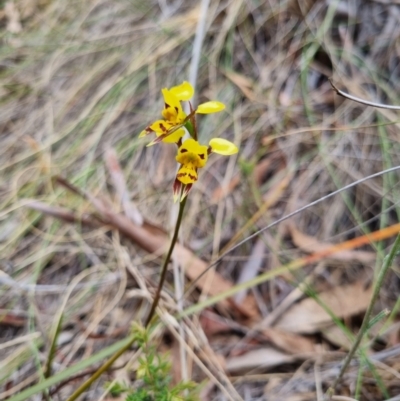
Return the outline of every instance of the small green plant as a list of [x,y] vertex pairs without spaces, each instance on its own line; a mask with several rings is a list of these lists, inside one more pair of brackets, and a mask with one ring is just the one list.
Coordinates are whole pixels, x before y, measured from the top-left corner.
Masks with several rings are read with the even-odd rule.
[[130,390],[128,386],[124,383],[122,383],[117,381],[115,382],[107,382],[105,385],[105,386],[112,397],[119,397],[124,393]]
[[135,389],[131,389],[124,384],[117,382],[112,385],[109,391],[113,396],[119,396],[123,393],[127,392],[126,401],[177,401],[181,400],[190,401],[198,400],[198,385],[193,382],[182,382],[175,385],[171,385],[171,366],[166,355],[158,353],[157,348],[153,345],[149,339],[148,330],[135,323],[133,329],[134,335],[136,339],[136,343],[142,351],[142,355],[139,359],[139,365],[136,374],[137,381]]

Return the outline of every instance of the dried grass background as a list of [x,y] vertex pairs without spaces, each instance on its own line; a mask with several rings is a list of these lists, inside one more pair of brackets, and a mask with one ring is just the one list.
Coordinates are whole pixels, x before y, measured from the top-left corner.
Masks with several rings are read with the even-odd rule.
[[[71,224],[28,207],[35,200],[52,207],[64,207],[80,216],[96,212],[91,202],[53,181],[58,174],[91,196],[101,199],[116,213],[123,210],[106,161],[107,150],[114,149],[122,167],[131,202],[156,235],[170,231],[175,217],[171,189],[175,171],[174,146],[147,147],[137,134],[159,115],[162,105],[160,90],[187,80],[201,6],[200,2],[123,0],[104,1],[24,0],[0,2],[1,43],[0,56],[0,391],[0,399],[6,399],[40,380],[57,314],[63,310],[63,321],[53,368],[58,373],[129,334],[131,321],[143,319],[158,278],[161,257],[147,251],[118,230],[102,225]],[[196,87],[196,103],[215,98],[227,104],[226,112],[200,118],[201,142],[220,135],[240,145],[238,159],[213,157],[191,193],[182,234],[184,246],[207,262],[257,229],[355,180],[400,164],[398,112],[364,106],[336,96],[327,78],[354,95],[378,102],[400,105],[400,6],[396,0],[296,1],[212,0],[208,7]],[[170,351],[175,381],[184,376],[204,382],[201,395],[203,400],[254,399],[297,401],[318,400],[337,375],[350,342],[342,332],[356,333],[369,300],[371,284],[392,240],[388,239],[345,254],[337,255],[274,278],[235,298],[237,303],[221,303],[180,322],[180,331],[172,322],[174,313],[209,296],[205,285],[178,303],[175,290],[180,274],[171,270],[162,306],[166,329],[158,331],[159,352]],[[320,249],[398,223],[399,177],[395,172],[365,182],[309,209],[253,239],[226,256],[216,269],[219,278],[229,287]],[[376,313],[388,307],[392,312],[387,323],[374,326],[363,345],[365,357],[354,360],[337,393],[362,400],[400,400],[400,361],[398,301],[400,268],[396,263],[382,290]],[[85,399],[106,398],[104,381],[116,379],[134,382],[134,351],[116,363],[116,368],[90,390]],[[75,378],[49,390],[54,399],[65,399],[83,379]],[[316,307],[315,298],[338,317],[336,321]],[[257,308],[256,315],[245,317],[251,300]],[[220,290],[216,279],[214,293]]]

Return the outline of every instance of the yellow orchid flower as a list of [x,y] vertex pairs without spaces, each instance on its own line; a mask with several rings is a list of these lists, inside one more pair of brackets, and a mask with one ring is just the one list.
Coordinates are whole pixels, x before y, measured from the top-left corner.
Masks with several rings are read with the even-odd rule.
[[209,142],[209,146],[202,145],[197,141],[191,138],[183,142],[183,143],[179,148],[177,153],[176,160],[180,165],[173,187],[174,197],[175,202],[181,195],[181,201],[187,196],[193,184],[197,181],[198,177],[197,170],[205,166],[211,153],[215,153],[223,155],[232,155],[238,152],[238,148],[230,141],[220,138],[214,138]]
[[197,109],[192,112],[189,116],[183,111],[181,101],[189,101],[192,97],[194,93],[194,89],[191,84],[185,81],[181,84],[168,89],[166,88],[162,89],[162,92],[164,100],[164,108],[162,112],[163,120],[157,120],[145,128],[139,135],[140,138],[154,132],[156,134],[157,138],[148,144],[147,147],[159,142],[174,143],[178,143],[184,134],[185,131],[183,127],[195,113],[204,114],[216,113],[225,109],[225,105],[223,103],[216,101],[210,101],[199,105]]
[[182,127],[187,117],[186,113],[183,110],[180,101],[180,97],[175,94],[174,88],[169,89],[165,88],[162,91],[164,102],[164,108],[162,112],[163,120],[157,120],[144,129],[140,134],[139,137],[146,136],[154,131],[158,138],[147,146],[162,141],[168,143],[176,143],[186,133]]

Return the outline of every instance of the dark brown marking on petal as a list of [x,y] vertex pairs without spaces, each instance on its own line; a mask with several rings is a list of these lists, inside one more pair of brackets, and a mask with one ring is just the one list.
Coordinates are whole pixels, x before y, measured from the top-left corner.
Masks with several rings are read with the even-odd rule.
[[196,180],[196,176],[194,176],[190,174],[189,173],[189,177],[193,180]]
[[165,108],[169,108],[170,107],[166,102],[165,104]]
[[178,107],[174,106],[176,107],[174,107],[177,113],[178,113],[179,110]]
[[158,143],[162,141],[164,138],[168,136],[167,134],[163,134],[159,136],[152,141],[151,144],[153,144],[153,145]]
[[178,172],[177,177],[183,177],[187,175],[187,173],[179,173]]
[[201,158],[200,159],[204,160],[205,159],[205,155],[203,154],[199,154],[197,155]]
[[189,151],[188,150],[184,148],[183,147],[180,151],[181,153],[185,153]]
[[159,123],[159,125],[160,129],[164,132],[168,131],[167,130],[163,123]]

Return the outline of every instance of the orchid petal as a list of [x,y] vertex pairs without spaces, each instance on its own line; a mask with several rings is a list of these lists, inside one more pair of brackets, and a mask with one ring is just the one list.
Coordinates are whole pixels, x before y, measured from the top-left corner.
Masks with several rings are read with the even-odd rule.
[[209,145],[211,148],[213,153],[215,153],[228,156],[231,155],[235,154],[239,151],[238,150],[237,146],[231,142],[225,139],[221,138],[214,138],[210,140]]
[[194,93],[194,89],[190,83],[186,81],[183,82],[183,83],[177,86],[175,86],[169,89],[169,92],[175,96],[178,100],[183,101],[187,101],[191,99],[193,97]]
[[183,137],[185,133],[185,130],[182,128],[178,128],[180,129],[177,129],[164,138],[163,141],[165,143],[176,143],[180,140],[179,139]]
[[180,198],[182,190],[182,185],[183,185],[176,177],[173,186],[173,193],[174,203],[176,203],[179,198]]
[[209,114],[219,112],[225,109],[225,105],[223,103],[216,101],[210,101],[199,105],[196,111],[196,113],[203,114]]
[[164,134],[168,132],[171,128],[173,126],[169,121],[163,120],[158,120],[154,122],[149,126],[149,127],[145,129],[151,132],[154,132],[158,134]]
[[175,109],[177,114],[182,110],[182,107],[178,98],[166,88],[165,88],[163,89],[162,90],[163,97],[164,99],[165,105]]
[[193,165],[194,168],[200,168],[204,167],[207,161],[208,157],[208,150],[207,146],[201,145],[194,139],[190,138],[190,139],[185,140],[178,150],[176,158],[177,162],[183,165]]
[[151,133],[153,131],[145,129],[139,134],[139,138],[141,138]]
[[179,169],[176,177],[181,183],[186,185],[188,184],[192,184],[197,181],[198,176],[197,173],[196,168],[190,165],[182,165],[180,169]]
[[188,184],[184,186],[182,194],[180,201],[181,202],[183,201],[190,191],[193,185],[194,184]]

